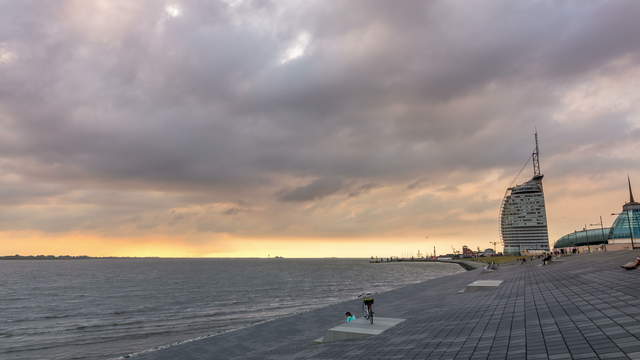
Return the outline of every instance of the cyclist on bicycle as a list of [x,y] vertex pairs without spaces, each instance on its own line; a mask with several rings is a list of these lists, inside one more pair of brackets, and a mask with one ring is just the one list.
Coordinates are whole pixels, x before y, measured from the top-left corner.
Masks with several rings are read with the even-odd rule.
[[366,305],[368,314],[372,314],[373,313],[372,308],[373,302],[374,304],[374,299],[371,294],[365,294],[363,298],[363,303]]
[[373,323],[373,314],[372,306],[374,302],[374,299],[371,293],[365,293],[367,294],[362,294],[357,297],[362,298],[363,302],[363,316],[364,318],[369,320],[372,325]]

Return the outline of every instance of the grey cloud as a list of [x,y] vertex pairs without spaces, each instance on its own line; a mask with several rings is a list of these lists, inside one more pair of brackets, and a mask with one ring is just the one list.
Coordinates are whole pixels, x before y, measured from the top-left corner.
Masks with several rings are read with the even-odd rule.
[[319,178],[305,185],[287,190],[280,191],[278,194],[278,199],[287,202],[302,202],[320,199],[338,192],[343,186],[343,181],[336,178]]
[[372,190],[378,187],[379,187],[379,185],[374,183],[367,183],[357,187],[349,193],[348,197],[356,197],[365,194],[369,193]]
[[224,215],[235,215],[241,212],[242,211],[238,208],[234,207],[230,208],[229,208],[224,211],[223,212]]
[[[507,107],[526,106],[532,95],[525,90],[518,99],[510,96],[512,83],[543,74],[536,68],[551,68],[571,61],[571,53],[554,54],[572,44],[581,43],[587,53],[599,54],[598,62],[579,67],[585,73],[607,60],[638,50],[624,43],[601,56],[597,45],[587,42],[589,31],[598,33],[610,20],[592,16],[599,8],[567,7],[555,15],[556,6],[541,3],[518,5],[498,2],[475,13],[449,12],[449,17],[440,17],[448,5],[355,3],[349,14],[361,7],[382,25],[392,39],[406,39],[370,45],[380,56],[349,61],[349,53],[337,53],[322,45],[328,42],[351,44],[341,34],[322,30],[332,24],[362,37],[372,22],[358,22],[328,13],[323,14],[333,20],[323,26],[313,24],[315,53],[281,68],[273,64],[283,44],[277,38],[230,24],[222,7],[199,8],[202,4],[185,2],[185,19],[166,24],[165,45],[149,45],[149,37],[155,37],[150,19],[124,33],[125,43],[111,50],[113,62],[97,62],[99,68],[89,73],[88,61],[104,56],[105,45],[95,44],[70,31],[56,39],[61,55],[33,59],[27,66],[52,69],[40,95],[49,99],[39,111],[7,106],[23,140],[18,151],[45,161],[71,162],[98,176],[133,177],[153,181],[202,181],[222,185],[259,179],[267,171],[283,171],[305,175],[379,176],[391,172],[400,174],[412,171],[414,162],[425,153],[407,149],[427,141],[445,150],[434,155],[437,169],[447,170],[449,147],[471,150],[455,140],[482,132]],[[486,96],[488,101],[481,107],[450,101],[473,91],[481,95],[492,82],[501,87]],[[575,13],[584,14],[586,22],[556,43],[549,40],[554,31],[566,34],[566,17]],[[511,12],[523,18],[507,23],[489,23],[489,19]],[[635,22],[620,21],[627,26],[612,27],[607,36],[624,35]],[[451,28],[449,21],[460,20],[470,16],[469,28]],[[456,163],[463,167],[486,166],[470,157]],[[89,48],[88,58],[72,57],[81,45]],[[506,133],[498,132],[477,141],[492,142]],[[407,32],[418,29],[424,38],[407,38]],[[515,64],[531,64],[522,71],[508,70]],[[143,3],[141,9],[157,8],[153,2]],[[489,155],[499,161],[505,158],[505,153]],[[43,34],[38,41],[46,43],[52,35]],[[393,104],[406,109],[395,114]],[[542,106],[555,106],[550,98]],[[39,61],[51,63],[49,67],[40,66]],[[54,88],[62,89],[62,93],[51,93]],[[525,21],[532,16],[542,21]],[[241,83],[247,89],[235,91]],[[77,67],[69,74],[67,66]],[[580,62],[589,56],[581,53]],[[14,83],[13,90],[24,87]],[[522,118],[521,112],[510,115]],[[212,21],[222,23],[213,28]],[[457,110],[468,106],[467,112]]]
[[[455,188],[458,184],[446,184],[449,172],[464,171],[468,182],[494,168],[513,174],[531,151],[531,132],[536,125],[541,133],[544,169],[559,176],[590,171],[590,167],[612,172],[631,165],[635,160],[598,157],[599,150],[637,139],[636,112],[612,110],[596,119],[580,119],[580,125],[559,122],[554,116],[566,106],[560,99],[565,91],[597,74],[608,74],[612,62],[621,61],[617,73],[638,67],[639,31],[640,3],[629,1],[603,2],[496,1],[471,5],[466,1],[357,1],[289,6],[287,2],[248,1],[233,9],[221,2],[181,1],[183,16],[169,20],[159,1],[108,2],[118,10],[96,9],[92,2],[52,2],[0,1],[0,48],[17,52],[16,62],[0,64],[0,158],[4,170],[25,180],[14,202],[42,201],[76,189],[92,192],[125,190],[138,194],[130,206],[140,212],[176,204],[248,200],[255,206],[270,209],[322,199],[338,193],[353,197],[383,186],[409,183],[407,191],[424,185],[410,180],[429,178],[429,186]],[[303,30],[312,36],[306,55],[280,66],[282,53]],[[96,205],[115,210],[104,215],[116,220],[125,206],[107,198],[92,200]],[[316,179],[305,185],[282,190],[282,179]],[[583,145],[589,164],[566,157]],[[173,194],[169,202],[158,202],[151,191]],[[64,197],[71,204],[83,204],[84,198]],[[70,229],[80,220],[59,221]],[[32,226],[47,222],[38,215]],[[232,206],[221,214],[237,213]]]

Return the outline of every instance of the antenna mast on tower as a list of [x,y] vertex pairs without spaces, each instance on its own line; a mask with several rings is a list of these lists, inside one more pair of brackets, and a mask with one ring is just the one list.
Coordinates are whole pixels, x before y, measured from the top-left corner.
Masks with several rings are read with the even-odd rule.
[[533,168],[535,177],[540,176],[541,176],[541,173],[539,159],[539,153],[538,138],[537,129],[535,132],[535,150],[532,155]]

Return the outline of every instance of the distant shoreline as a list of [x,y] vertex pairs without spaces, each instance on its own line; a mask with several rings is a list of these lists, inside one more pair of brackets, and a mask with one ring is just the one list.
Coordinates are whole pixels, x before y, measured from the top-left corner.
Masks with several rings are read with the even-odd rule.
[[94,257],[82,255],[83,256],[59,255],[61,256],[49,255],[29,255],[25,256],[19,255],[12,255],[10,256],[0,256],[0,260],[81,260],[104,259],[159,259],[159,257],[117,257],[113,256],[105,257]]
[[170,257],[148,256],[144,257],[128,256],[101,256],[103,257],[81,255],[77,256],[67,255],[7,255],[3,256],[0,256],[0,260],[90,260],[141,259],[190,259],[195,260],[220,259],[231,260],[235,259],[254,260],[322,260],[331,259],[352,260],[356,259],[361,260],[368,260],[368,257],[359,258],[345,257],[318,257],[302,258],[264,257]]

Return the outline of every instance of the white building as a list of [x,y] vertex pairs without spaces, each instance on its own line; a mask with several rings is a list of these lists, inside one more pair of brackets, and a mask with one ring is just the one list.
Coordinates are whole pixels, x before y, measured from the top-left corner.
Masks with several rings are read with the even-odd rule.
[[536,148],[533,154],[534,172],[533,178],[526,182],[508,189],[502,203],[500,219],[501,235],[504,247],[504,254],[519,254],[523,252],[541,252],[549,250],[548,232],[545,202],[542,182],[543,176],[540,172],[538,154],[537,133],[536,136]]

